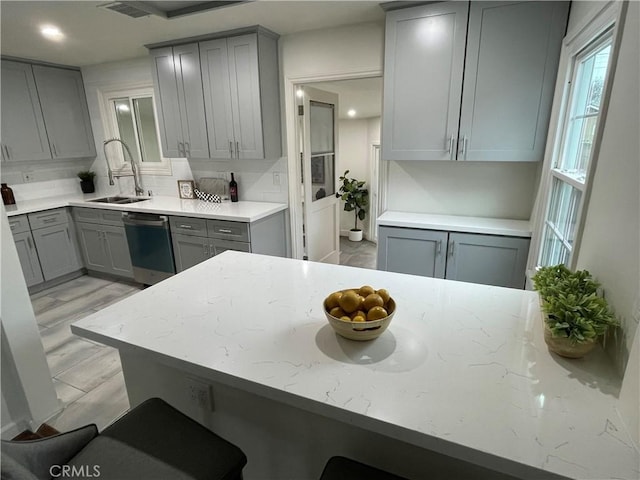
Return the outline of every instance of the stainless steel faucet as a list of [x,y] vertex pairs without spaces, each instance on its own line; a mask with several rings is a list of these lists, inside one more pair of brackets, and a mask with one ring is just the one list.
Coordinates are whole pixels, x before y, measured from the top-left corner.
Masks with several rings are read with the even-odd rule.
[[114,174],[109,163],[106,147],[109,143],[114,142],[118,142],[122,144],[129,158],[133,175],[134,182],[135,188],[135,195],[140,196],[144,194],[144,191],[141,186],[139,179],[138,168],[128,146],[125,142],[118,138],[112,138],[104,141],[103,145],[103,149],[108,170],[109,185],[114,185],[114,177],[118,178],[126,175],[118,175]]

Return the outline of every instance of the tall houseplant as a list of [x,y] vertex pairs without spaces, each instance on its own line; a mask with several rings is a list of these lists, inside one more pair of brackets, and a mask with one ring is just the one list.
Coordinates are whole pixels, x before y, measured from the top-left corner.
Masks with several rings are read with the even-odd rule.
[[595,345],[598,337],[606,333],[608,328],[619,324],[610,309],[605,299],[598,295],[599,283],[595,281],[587,270],[580,270],[572,272],[562,264],[540,268],[533,278],[534,286],[539,293],[542,301],[542,309],[546,315],[545,320],[545,340],[550,349],[559,355],[571,358],[579,358],[589,352]]
[[344,211],[354,211],[354,228],[349,231],[349,239],[352,241],[362,241],[362,230],[358,228],[358,220],[365,221],[369,198],[369,194],[368,189],[364,188],[365,182],[347,177],[349,170],[346,170],[343,175],[339,179],[342,183],[335,197],[341,198],[345,203]]

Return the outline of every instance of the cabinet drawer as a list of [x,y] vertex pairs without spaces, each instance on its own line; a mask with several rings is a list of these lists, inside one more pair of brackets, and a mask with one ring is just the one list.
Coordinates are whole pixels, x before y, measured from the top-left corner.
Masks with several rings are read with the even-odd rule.
[[16,234],[30,231],[29,223],[26,215],[18,215],[20,216],[9,217],[9,223],[12,234]]
[[207,224],[208,236],[212,238],[216,238],[246,242],[250,242],[249,227],[249,223],[219,220],[207,220]]
[[82,222],[98,224],[102,225],[123,226],[122,217],[122,212],[118,210],[107,210],[91,208],[75,207],[73,210],[73,217],[76,222]]
[[69,223],[65,207],[36,213],[27,214],[32,231],[41,228]]
[[177,217],[171,216],[169,219],[171,232],[180,234],[201,236],[203,237],[207,235],[207,227],[206,220],[204,219],[185,217]]
[[228,250],[244,252],[251,253],[251,247],[250,243],[233,241],[223,240],[212,240],[210,246],[210,255],[215,256]]

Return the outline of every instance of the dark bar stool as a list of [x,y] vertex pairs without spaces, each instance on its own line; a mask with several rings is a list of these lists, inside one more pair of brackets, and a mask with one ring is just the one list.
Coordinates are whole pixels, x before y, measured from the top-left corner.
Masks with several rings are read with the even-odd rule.
[[333,456],[326,464],[322,474],[320,480],[408,480],[404,478],[344,457],[338,456]]
[[73,431],[39,440],[20,442],[2,441],[2,477],[26,479],[49,478],[62,472],[62,466],[82,474],[76,476],[97,477],[103,480],[135,480],[150,479],[195,480],[241,480],[243,468],[247,461],[245,454],[237,447],[189,418],[158,398],[153,398],[136,407],[99,434],[95,425],[89,425]]

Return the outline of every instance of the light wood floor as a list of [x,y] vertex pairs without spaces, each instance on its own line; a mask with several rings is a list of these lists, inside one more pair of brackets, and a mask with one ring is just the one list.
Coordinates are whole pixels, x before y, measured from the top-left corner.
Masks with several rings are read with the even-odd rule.
[[84,276],[66,283],[35,294],[31,298],[43,345],[56,391],[63,405],[63,411],[48,423],[59,431],[67,431],[94,422],[101,430],[128,410],[129,406],[117,350],[73,335],[70,330],[70,324],[141,290],[137,286],[88,276]]

